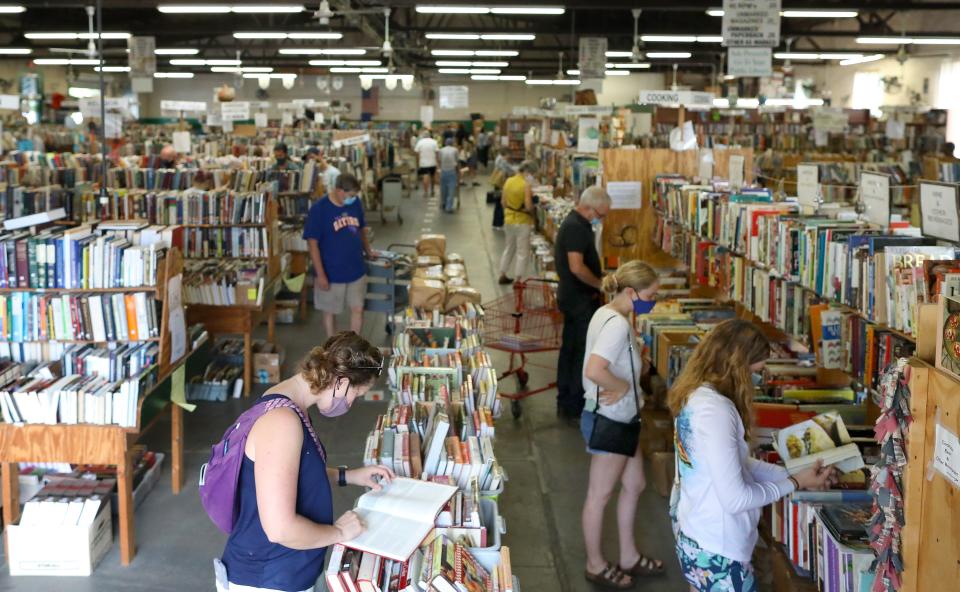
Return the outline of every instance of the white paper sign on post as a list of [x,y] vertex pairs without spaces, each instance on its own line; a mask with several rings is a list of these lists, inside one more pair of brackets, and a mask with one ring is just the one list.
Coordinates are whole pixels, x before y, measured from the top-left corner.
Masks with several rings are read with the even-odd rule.
[[723,45],[727,47],[775,47],[779,45],[780,39],[780,12],[781,4],[780,0],[724,0],[722,4],[724,12],[722,19],[722,29]]
[[599,121],[597,117],[580,117],[578,121],[577,152],[594,153],[598,152],[600,135],[599,130]]
[[104,128],[104,137],[112,139],[118,139],[122,137],[122,118],[119,114],[113,113],[107,113],[105,117]]
[[318,111],[314,113],[314,123],[322,125],[325,121],[325,117],[323,113]]
[[799,164],[797,167],[797,197],[802,208],[809,210],[816,210],[819,206],[819,166],[811,164]]
[[608,182],[606,187],[607,192],[611,199],[611,209],[640,209],[642,206],[642,186],[640,181],[635,182]]
[[742,187],[744,183],[744,174],[745,160],[743,155],[733,154],[729,156],[728,169],[728,175],[731,185],[734,189],[738,189]]
[[206,122],[208,126],[219,126],[223,125],[223,122],[220,110],[218,109],[212,109],[207,112]]
[[233,132],[234,130],[233,121],[229,120],[222,120],[221,125],[222,123],[222,131],[225,132]]
[[922,234],[926,236],[954,242],[960,242],[960,199],[957,185],[928,182],[920,182],[920,201]]
[[256,113],[254,118],[255,120],[255,126],[259,128],[264,128],[268,126],[268,118],[266,113],[259,112]]
[[281,125],[285,126],[289,126],[293,124],[293,114],[289,111],[283,111],[281,115]]
[[167,289],[168,325],[171,337],[170,362],[174,363],[184,356],[186,352],[186,326],[182,298],[182,274],[178,274],[168,280]]
[[177,131],[172,133],[173,147],[178,153],[187,154],[191,153],[191,139],[189,131]]
[[228,121],[232,122],[250,119],[250,106],[249,102],[227,102],[221,104],[222,121]]
[[579,75],[581,79],[601,79],[605,78],[606,67],[607,59],[606,54],[608,43],[606,37],[579,37]]
[[450,86],[439,86],[438,103],[440,109],[445,109],[468,108],[469,104],[469,90],[467,86],[463,85],[454,85]]
[[960,488],[960,438],[945,427],[938,421],[935,427],[935,440],[933,466],[940,473],[955,487]]
[[772,47],[732,47],[728,49],[727,74],[736,77],[768,77],[772,75]]
[[865,207],[865,216],[868,222],[887,228],[890,223],[891,198],[890,187],[890,177],[886,174],[863,171],[861,175],[860,184],[860,195]]
[[434,114],[433,105],[420,105],[420,119],[424,127],[431,127],[433,122]]
[[20,95],[10,95],[2,94],[0,97],[0,109],[9,110],[20,110]]

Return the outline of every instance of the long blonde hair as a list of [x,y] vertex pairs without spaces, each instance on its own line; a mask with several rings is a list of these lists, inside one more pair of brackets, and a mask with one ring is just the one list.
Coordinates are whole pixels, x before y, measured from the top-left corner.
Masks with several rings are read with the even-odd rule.
[[616,294],[629,287],[638,291],[645,290],[658,282],[659,278],[655,270],[647,263],[637,260],[631,260],[618,267],[615,271],[605,276],[602,281],[602,290],[609,294]]
[[684,368],[668,393],[668,406],[674,417],[678,416],[694,391],[705,384],[709,384],[719,393],[733,401],[743,423],[746,437],[749,441],[752,422],[752,400],[754,392],[750,366],[770,357],[770,342],[757,326],[750,322],[738,319],[730,319],[719,324],[698,344]]

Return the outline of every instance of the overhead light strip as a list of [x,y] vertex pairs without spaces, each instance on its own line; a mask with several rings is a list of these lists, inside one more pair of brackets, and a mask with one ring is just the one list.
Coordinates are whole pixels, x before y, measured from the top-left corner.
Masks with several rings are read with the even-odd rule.
[[279,40],[284,39],[337,40],[342,39],[343,34],[339,32],[293,32],[289,33],[285,32],[261,31],[250,31],[248,32],[234,32],[232,36],[236,39],[275,39]]
[[774,59],[791,60],[801,60],[820,61],[841,60],[862,58],[864,54],[850,53],[821,53],[799,52],[792,52],[788,53],[782,52],[778,52],[773,55]]
[[194,73],[190,72],[155,72],[153,76],[156,78],[168,78],[187,79],[191,79],[194,77]]
[[692,56],[691,52],[649,52],[645,53],[646,58],[655,59],[687,59]]
[[[78,33],[74,32],[26,32],[23,37],[33,40],[81,40],[98,39],[97,33],[82,32]],[[127,32],[105,32],[101,35],[103,40],[125,40],[130,38],[131,34]]]
[[529,85],[578,85],[582,83],[579,79],[528,79],[524,82]]
[[498,41],[530,41],[535,40],[536,34],[516,33],[493,33],[489,34],[469,33],[435,33],[426,33],[425,38],[433,40],[458,40],[469,41],[473,40]]
[[367,50],[358,48],[280,48],[277,52],[281,55],[365,55]]
[[299,13],[305,10],[305,6],[295,4],[253,5],[194,4],[162,4],[157,6],[158,11],[165,14],[223,14],[231,12],[241,14],[284,13]]
[[892,45],[960,45],[960,37],[903,37],[891,36],[889,37],[857,37],[855,41],[859,44]]
[[519,52],[514,50],[470,50],[448,49],[436,49],[431,51],[431,55],[435,56],[450,57],[469,57],[473,56],[480,57],[514,57],[519,55]]
[[241,60],[231,59],[170,59],[169,64],[175,66],[232,66],[236,67],[241,66]]
[[476,67],[499,68],[504,68],[509,67],[509,62],[499,62],[493,61],[489,62],[479,61],[450,61],[442,60],[434,62],[437,67]]
[[522,81],[526,80],[526,76],[522,75],[484,75],[476,74],[471,76],[471,79],[477,81]]
[[199,49],[193,48],[158,48],[154,50],[155,55],[196,55],[199,53]]
[[101,63],[99,59],[63,58],[38,58],[33,60],[33,63],[37,65],[70,65],[81,66],[86,65],[97,66]]
[[242,67],[214,66],[209,69],[214,73],[232,73],[236,74],[251,73],[269,73],[273,71],[273,67],[269,67],[265,66],[261,67],[255,66]]
[[32,48],[22,48],[4,47],[0,47],[0,55],[28,55],[32,53]]
[[328,67],[333,66],[337,67],[350,66],[381,66],[382,62],[379,60],[311,60],[307,63],[312,66]]
[[882,54],[874,54],[870,55],[865,55],[861,57],[857,58],[851,58],[840,61],[839,64],[841,66],[848,66],[855,65],[877,61],[884,59],[886,57]]
[[512,15],[563,15],[566,9],[559,6],[493,6],[435,5],[416,5],[416,12],[424,14],[489,14]]
[[[857,10],[806,10],[788,9],[780,12],[781,16],[787,18],[856,18],[859,14]],[[724,17],[724,10],[719,8],[706,9],[706,14],[713,17]]]

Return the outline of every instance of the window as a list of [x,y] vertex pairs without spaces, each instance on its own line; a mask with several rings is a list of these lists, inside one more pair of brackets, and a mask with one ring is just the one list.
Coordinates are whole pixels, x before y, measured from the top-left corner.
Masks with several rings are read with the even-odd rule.
[[875,116],[880,116],[880,108],[883,103],[884,95],[884,86],[879,72],[857,72],[854,77],[852,94],[850,107],[854,109],[870,109]]
[[936,107],[947,109],[946,141],[956,144],[960,141],[960,110],[956,105],[956,97],[960,90],[960,60],[951,62],[945,62],[941,65],[938,83],[938,89]]

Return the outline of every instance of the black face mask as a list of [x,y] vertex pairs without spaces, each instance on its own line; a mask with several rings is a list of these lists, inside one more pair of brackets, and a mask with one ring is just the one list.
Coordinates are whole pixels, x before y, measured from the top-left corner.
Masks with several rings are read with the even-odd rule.
[[174,168],[175,166],[175,161],[169,160],[161,160],[160,163],[160,168]]
[[287,157],[283,156],[285,157],[278,157],[277,156],[276,161],[278,165],[282,165],[286,163],[287,159]]

